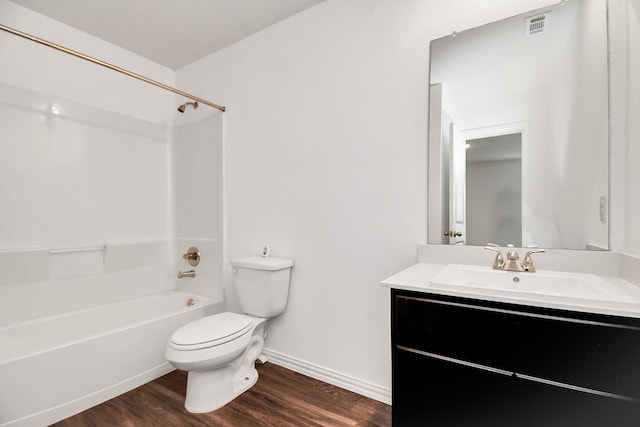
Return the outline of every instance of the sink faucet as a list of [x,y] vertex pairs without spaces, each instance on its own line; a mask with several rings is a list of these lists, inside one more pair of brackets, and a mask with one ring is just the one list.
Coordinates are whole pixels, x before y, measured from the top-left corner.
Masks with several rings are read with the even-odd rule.
[[[489,244],[484,249],[495,251],[496,255],[493,265],[493,269],[511,271],[530,272],[534,272],[536,271],[531,254],[544,253],[544,249],[534,249],[527,252],[523,261],[520,261],[518,252],[514,250],[508,251],[506,255],[506,260],[503,256],[500,250],[495,248],[498,245]],[[509,244],[510,249],[514,247]]]

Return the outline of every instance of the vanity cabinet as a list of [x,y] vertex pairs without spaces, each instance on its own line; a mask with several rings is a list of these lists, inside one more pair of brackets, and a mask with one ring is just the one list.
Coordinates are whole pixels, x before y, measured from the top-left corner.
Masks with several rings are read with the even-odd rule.
[[393,422],[394,427],[415,426],[443,427],[470,426],[605,427],[640,427],[640,319],[577,312],[392,289],[392,352],[393,369],[392,400]]

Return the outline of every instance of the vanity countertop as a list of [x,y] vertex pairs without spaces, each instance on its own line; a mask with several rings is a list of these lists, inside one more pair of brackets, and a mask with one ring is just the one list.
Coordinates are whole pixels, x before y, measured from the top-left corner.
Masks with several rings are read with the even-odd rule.
[[[448,264],[418,263],[405,269],[382,281],[382,285],[389,288],[434,294],[445,295],[516,304],[592,313],[627,317],[640,318],[640,304],[629,304],[623,308],[604,300],[581,300],[576,302],[568,301],[562,301],[552,295],[536,294],[521,295],[515,294],[497,294],[481,289],[440,289],[431,285],[431,280],[446,268]],[[626,291],[631,295],[637,295],[640,302],[640,288],[635,285],[620,278],[599,276],[603,280]],[[525,274],[536,274],[534,273],[521,273]]]

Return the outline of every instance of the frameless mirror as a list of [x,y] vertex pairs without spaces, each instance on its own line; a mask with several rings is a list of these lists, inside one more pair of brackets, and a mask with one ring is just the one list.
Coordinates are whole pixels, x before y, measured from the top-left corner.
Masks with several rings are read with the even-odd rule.
[[542,9],[536,10],[432,41],[430,47],[429,184],[429,243],[480,245],[490,243],[551,248],[608,250],[608,240],[608,83],[606,2],[599,0],[570,0]]

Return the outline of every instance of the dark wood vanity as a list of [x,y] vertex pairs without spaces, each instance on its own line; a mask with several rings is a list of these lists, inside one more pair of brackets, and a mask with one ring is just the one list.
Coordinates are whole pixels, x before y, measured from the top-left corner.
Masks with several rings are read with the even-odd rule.
[[392,383],[393,426],[464,427],[596,427],[640,427],[640,319],[636,318],[579,312],[396,289],[391,289],[393,379]]

